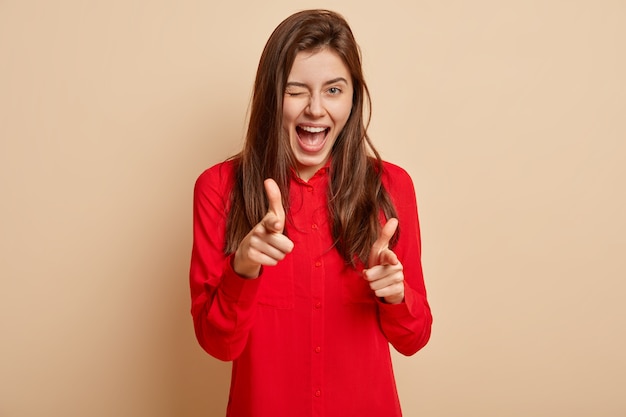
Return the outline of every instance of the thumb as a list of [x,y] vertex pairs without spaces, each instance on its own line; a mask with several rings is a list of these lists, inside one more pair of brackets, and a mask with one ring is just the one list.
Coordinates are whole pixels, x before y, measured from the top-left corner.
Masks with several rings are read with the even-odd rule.
[[269,230],[273,232],[282,233],[284,228],[285,218],[285,213],[282,201],[282,197],[280,189],[277,184],[273,179],[269,178],[264,181],[265,190],[269,205],[268,212],[263,221],[264,226]]
[[388,250],[389,243],[396,231],[399,223],[396,218],[390,218],[384,226],[382,230],[380,235],[373,245],[368,260],[368,267],[381,264],[381,255],[387,248]]

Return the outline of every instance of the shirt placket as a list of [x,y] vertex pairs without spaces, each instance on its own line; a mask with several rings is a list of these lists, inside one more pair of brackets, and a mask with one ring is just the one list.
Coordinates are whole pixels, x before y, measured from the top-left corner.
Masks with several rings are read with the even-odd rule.
[[323,254],[323,239],[321,227],[323,223],[325,212],[324,206],[325,189],[308,184],[305,191],[307,203],[307,217],[310,221],[309,239],[311,251],[310,266],[312,270],[311,279],[311,300],[312,304],[311,327],[311,341],[310,352],[312,368],[311,373],[311,384],[313,400],[312,416],[323,416],[324,388],[323,372],[324,350],[324,322],[323,318],[324,312],[324,280],[325,274]]

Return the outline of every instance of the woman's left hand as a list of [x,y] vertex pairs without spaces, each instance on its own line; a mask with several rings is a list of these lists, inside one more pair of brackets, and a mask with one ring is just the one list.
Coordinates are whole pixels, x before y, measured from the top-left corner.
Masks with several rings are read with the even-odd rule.
[[395,233],[398,226],[398,220],[394,218],[390,218],[383,228],[381,234],[372,247],[368,261],[369,268],[363,271],[363,275],[376,295],[389,304],[398,304],[404,301],[404,280],[403,267],[396,255],[389,247],[389,242]]

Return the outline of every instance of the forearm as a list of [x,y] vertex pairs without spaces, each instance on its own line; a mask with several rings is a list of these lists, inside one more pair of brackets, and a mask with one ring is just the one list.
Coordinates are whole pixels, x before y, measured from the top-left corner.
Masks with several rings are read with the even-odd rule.
[[394,305],[388,304],[381,302],[379,306],[381,328],[387,339],[394,347],[397,351],[404,355],[409,356],[414,354],[426,345],[430,337],[432,322],[432,315],[425,294],[422,294],[405,284],[405,298],[404,302]]
[[204,291],[199,293],[192,301],[192,313],[196,335],[199,343],[209,354],[221,360],[229,361],[237,358],[245,347],[250,330],[253,326],[256,307],[256,297],[258,292],[259,280],[250,280],[237,276],[230,266],[230,257],[224,263],[224,273],[215,286],[208,282],[204,287]]

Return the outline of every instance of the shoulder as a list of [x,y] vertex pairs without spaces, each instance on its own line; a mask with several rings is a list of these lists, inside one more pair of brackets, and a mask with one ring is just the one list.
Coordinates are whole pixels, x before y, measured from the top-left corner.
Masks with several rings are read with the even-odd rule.
[[412,179],[406,170],[399,166],[384,160],[383,165],[382,180],[383,184],[388,191],[393,194],[395,192],[404,192],[409,191],[414,192],[414,185]]
[[414,230],[408,234],[419,233],[419,222],[417,212],[417,200],[416,193],[412,179],[406,170],[394,164],[387,162],[383,162],[383,169],[382,180],[383,186],[389,195],[395,207],[399,221],[403,226],[404,230]]
[[203,171],[198,177],[196,181],[196,186],[205,186],[211,184],[215,185],[222,184],[232,184],[237,164],[237,160],[231,159],[216,164]]
[[196,180],[195,185],[195,191],[196,195],[210,193],[215,193],[224,196],[230,191],[234,183],[235,172],[237,165],[237,161],[233,159],[229,159],[229,160],[215,164],[201,173]]

